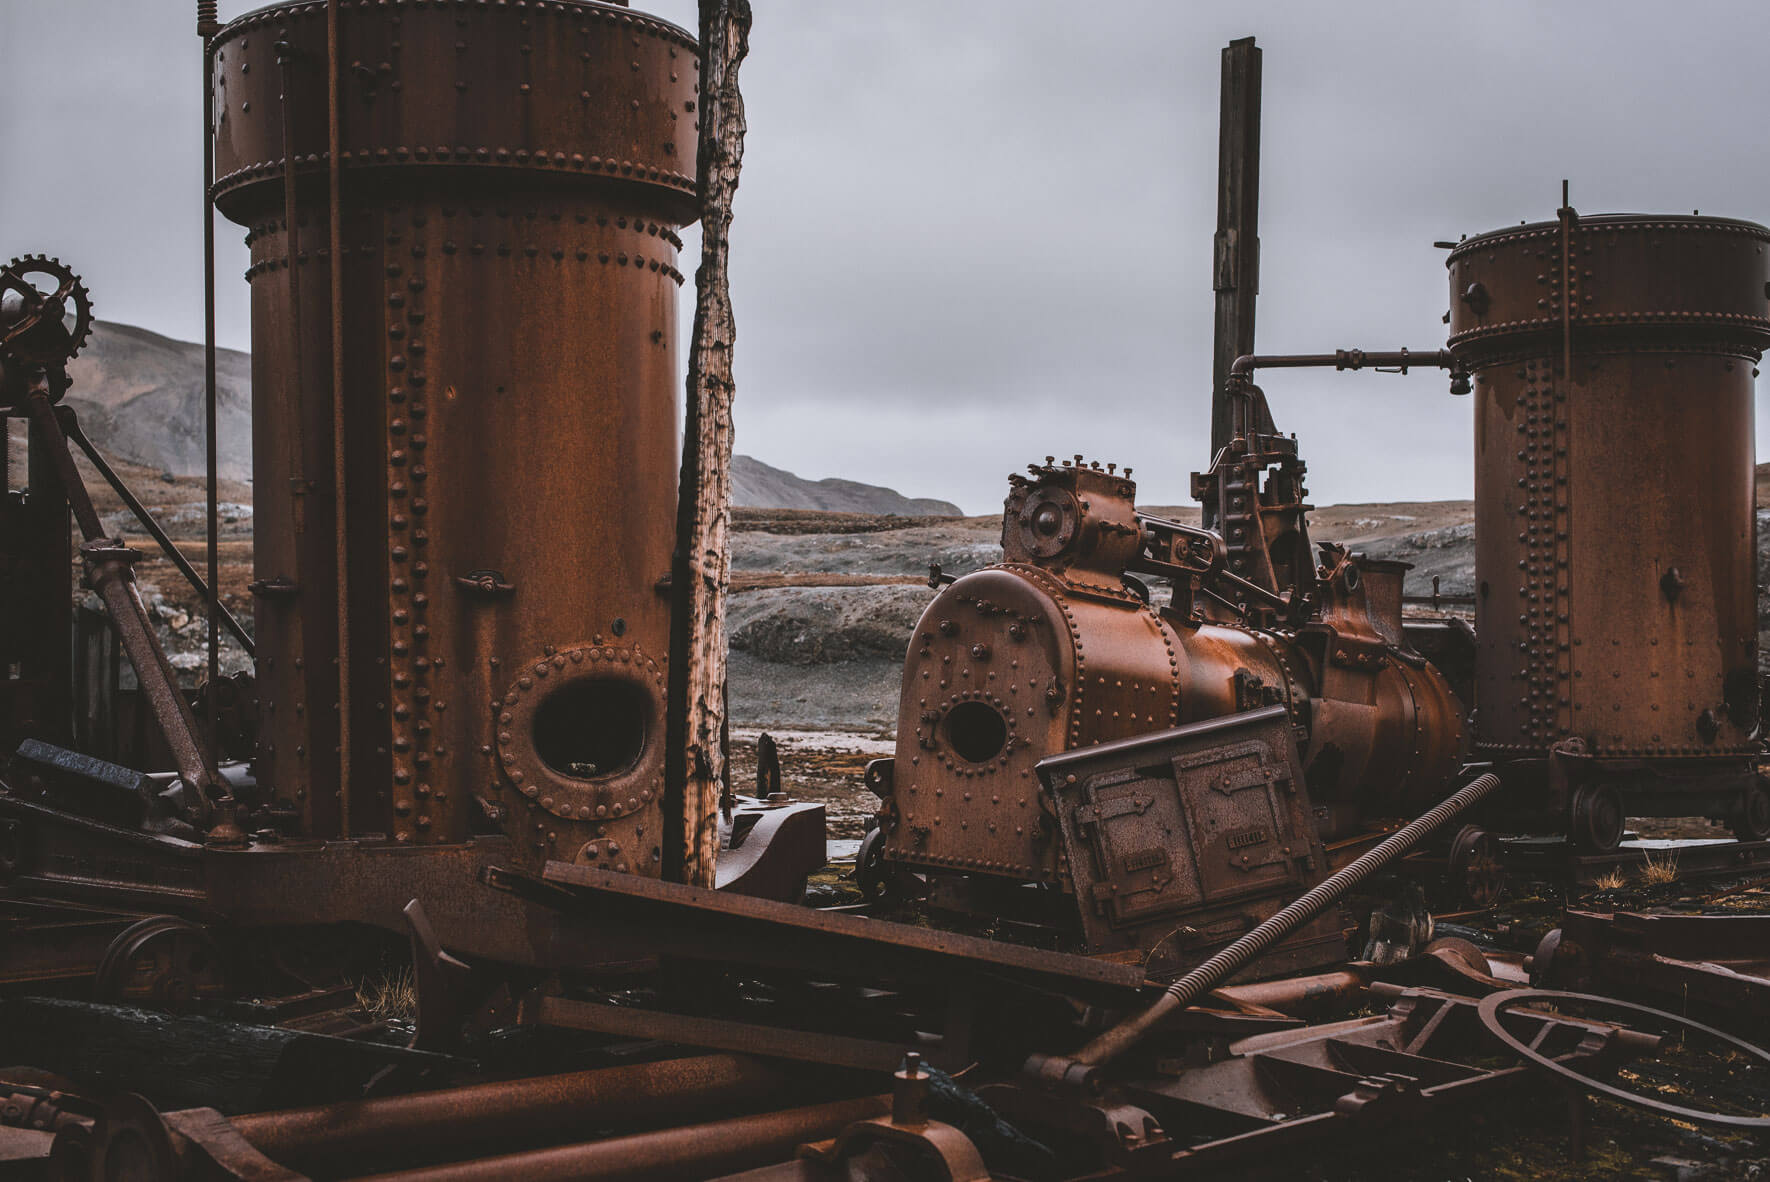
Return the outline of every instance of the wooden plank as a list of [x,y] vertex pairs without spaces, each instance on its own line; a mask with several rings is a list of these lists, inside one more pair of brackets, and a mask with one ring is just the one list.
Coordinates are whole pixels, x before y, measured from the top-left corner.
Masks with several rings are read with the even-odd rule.
[[737,70],[747,52],[752,13],[748,0],[700,0],[702,71],[697,164],[701,199],[702,249],[696,277],[697,301],[689,359],[675,557],[672,573],[672,630],[668,695],[670,735],[664,813],[680,830],[667,845],[665,876],[701,886],[713,885],[719,845],[719,806],[725,790],[724,750],[726,642],[723,624],[730,577],[729,541],[734,382],[732,363],[735,327],[728,286],[729,232],[746,128]]

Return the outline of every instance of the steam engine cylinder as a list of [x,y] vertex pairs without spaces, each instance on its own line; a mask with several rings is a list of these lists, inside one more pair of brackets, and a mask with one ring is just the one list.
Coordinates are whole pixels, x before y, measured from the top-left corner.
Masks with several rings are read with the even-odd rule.
[[1515,227],[1468,239],[1450,253],[1451,351],[1474,372],[1477,524],[1477,747],[1492,758],[1538,758],[1549,752],[1650,762],[1755,755],[1758,712],[1753,403],[1754,366],[1770,337],[1770,231],[1751,223],[1716,218],[1607,215]]
[[[297,811],[308,837],[379,834],[410,844],[458,842],[474,832],[509,832],[524,861],[574,858],[642,873],[659,872],[668,608],[658,585],[670,568],[676,486],[677,229],[694,217],[698,48],[684,30],[616,5],[563,0],[544,4],[340,4],[341,257],[330,250],[327,5],[313,2],[257,11],[228,24],[215,43],[216,205],[248,230],[252,316],[260,784]],[[343,489],[350,651],[339,654],[334,507]],[[333,317],[342,341],[343,473],[333,465]],[[340,700],[349,700],[349,780],[340,782]],[[285,184],[295,184],[295,225],[285,221]],[[331,268],[342,267],[342,303],[331,300]]]

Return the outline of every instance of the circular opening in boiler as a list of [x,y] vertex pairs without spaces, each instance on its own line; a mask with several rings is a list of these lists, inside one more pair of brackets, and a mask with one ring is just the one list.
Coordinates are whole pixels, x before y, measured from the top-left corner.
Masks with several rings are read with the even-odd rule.
[[554,692],[536,710],[531,737],[535,751],[546,765],[561,775],[579,779],[606,777],[626,770],[636,763],[645,747],[650,700],[640,687],[628,681],[593,679],[571,683]]
[[985,703],[970,701],[955,706],[948,714],[945,722],[948,743],[959,757],[967,762],[984,763],[996,759],[1003,751],[1008,741],[1008,725],[1000,712]]

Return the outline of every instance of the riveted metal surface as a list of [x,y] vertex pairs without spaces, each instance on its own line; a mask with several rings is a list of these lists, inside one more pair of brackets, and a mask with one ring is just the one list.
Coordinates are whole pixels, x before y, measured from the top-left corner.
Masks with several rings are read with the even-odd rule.
[[[685,33],[638,13],[597,4],[344,4],[345,90],[339,260],[331,259],[326,198],[301,173],[324,168],[323,4],[252,13],[229,26],[218,46],[220,208],[248,228],[253,298],[258,609],[264,723],[259,782],[300,809],[309,836],[383,832],[399,843],[448,843],[494,827],[511,834],[522,861],[573,857],[589,843],[623,852],[612,864],[657,873],[668,605],[656,588],[669,569],[675,511],[677,230],[691,210],[674,169],[692,178],[697,56]],[[341,264],[350,618],[351,816],[342,817],[337,770],[333,508],[328,271]],[[587,696],[558,730],[566,747],[601,725],[637,737],[616,768],[538,748],[537,715],[556,693],[586,684],[623,687],[617,720]],[[285,94],[297,162],[294,243],[283,215],[281,125]],[[479,145],[496,128],[511,141],[466,153],[442,145]],[[285,87],[275,42],[290,59]]]
[[[557,769],[538,756],[530,736],[535,733],[537,709],[554,693],[576,685],[618,683],[635,687],[647,701],[646,721],[655,728],[662,720],[664,677],[658,665],[636,646],[578,646],[517,666],[515,679],[506,691],[497,714],[497,746],[501,775],[523,796],[560,821],[601,822],[653,812],[663,788],[663,748],[654,729],[653,741],[640,744],[640,756],[630,765],[593,776],[577,776]],[[607,865],[626,870],[632,862],[616,842],[605,839],[589,844]],[[657,842],[655,838],[640,853],[645,861]]]
[[[1273,706],[1056,756],[1041,765],[1040,775],[1052,792],[1085,930],[1091,947],[1101,950],[1161,943],[1171,952],[1193,954],[1232,940],[1326,874],[1287,709]],[[1323,949],[1322,962],[1337,958],[1341,948]]]
[[1450,254],[1452,349],[1476,369],[1477,745],[1492,753],[1539,753],[1572,739],[1597,756],[1687,756],[1746,753],[1757,721],[1752,366],[1770,336],[1770,230],[1724,219],[1616,215],[1572,220],[1564,259],[1560,223],[1521,227],[1469,239]]
[[[560,184],[577,187],[594,180],[658,189],[679,223],[693,219],[700,58],[692,36],[672,24],[619,6],[570,0],[516,5],[485,0],[455,4],[393,0],[389,3],[340,5],[340,39],[349,68],[342,73],[341,160],[348,188],[367,175],[376,183],[409,183],[430,172],[489,174],[492,185]],[[240,221],[243,211],[277,199],[285,155],[280,114],[279,43],[289,52],[297,102],[290,116],[296,176],[324,174],[329,157],[324,95],[325,3],[303,3],[260,9],[229,23],[215,39],[216,201],[225,214]],[[321,102],[303,101],[310,90]]]

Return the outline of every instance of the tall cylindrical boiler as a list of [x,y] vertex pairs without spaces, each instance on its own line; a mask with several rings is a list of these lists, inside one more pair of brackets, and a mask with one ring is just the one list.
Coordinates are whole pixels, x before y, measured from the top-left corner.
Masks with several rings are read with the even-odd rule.
[[[667,600],[676,493],[678,228],[694,218],[698,46],[684,30],[618,5],[569,0],[338,3],[337,45],[329,47],[326,3],[267,7],[230,23],[215,40],[216,206],[248,229],[251,264],[260,785],[298,811],[306,836],[373,835],[415,844],[456,842],[475,832],[509,831],[526,860],[575,859],[654,875],[660,869]],[[337,74],[341,258],[331,251],[329,63]],[[339,652],[335,496],[342,487],[349,652]],[[333,341],[341,343],[344,471],[334,465]],[[340,702],[349,702],[349,775],[340,780]],[[332,266],[342,266],[342,301],[332,302]],[[292,234],[284,184],[294,174]]]
[[1575,217],[1569,209],[1561,221],[1514,227],[1467,239],[1450,252],[1451,351],[1474,372],[1478,647],[1475,737],[1478,751],[1496,759],[1561,758],[1622,786],[1626,811],[1639,815],[1739,811],[1754,782],[1743,767],[1759,751],[1753,424],[1753,369],[1770,337],[1770,231],[1751,223],[1716,218],[1621,215]]

